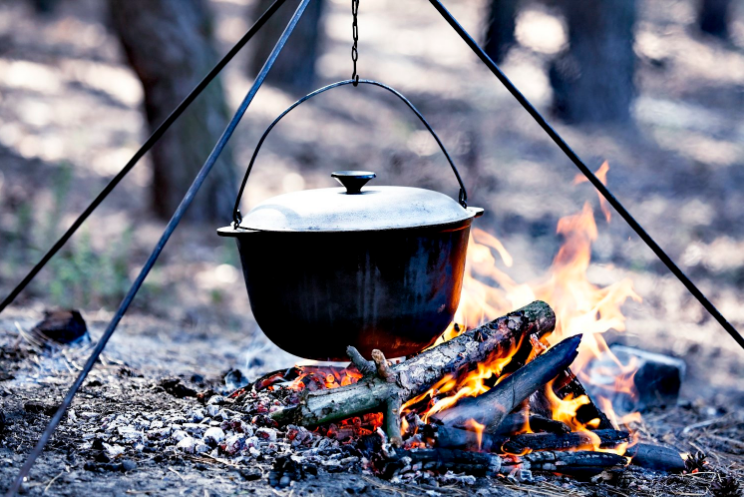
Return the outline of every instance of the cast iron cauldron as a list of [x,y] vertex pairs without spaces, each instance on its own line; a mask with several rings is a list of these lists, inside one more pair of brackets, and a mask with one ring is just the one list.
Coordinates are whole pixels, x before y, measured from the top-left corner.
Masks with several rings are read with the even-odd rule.
[[[332,174],[344,187],[300,191],[271,198],[241,217],[236,203],[234,224],[218,230],[219,235],[236,238],[249,298],[255,319],[262,330],[279,347],[298,356],[319,360],[342,360],[346,358],[346,346],[353,345],[368,358],[373,349],[380,349],[390,358],[417,353],[434,342],[452,321],[460,300],[469,234],[473,219],[483,214],[483,209],[465,206],[466,194],[461,182],[460,203],[443,194],[425,189],[389,186],[364,186],[376,174],[362,171],[341,171]],[[410,103],[394,90],[376,83],[401,97],[419,116],[441,146],[460,180],[448,154],[432,129]],[[254,153],[246,178],[264,139],[276,123],[294,107],[290,107],[267,130]]]

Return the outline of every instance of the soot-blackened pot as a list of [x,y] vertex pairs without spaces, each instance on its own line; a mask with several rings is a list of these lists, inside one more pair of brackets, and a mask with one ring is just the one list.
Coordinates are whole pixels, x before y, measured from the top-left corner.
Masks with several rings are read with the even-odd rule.
[[366,172],[346,171],[333,174],[345,187],[301,191],[272,198],[258,205],[241,220],[240,224],[218,230],[220,235],[236,238],[253,315],[263,332],[282,349],[299,356],[319,360],[342,360],[346,358],[346,346],[353,345],[368,358],[372,349],[381,349],[389,358],[417,353],[434,342],[452,321],[460,300],[471,221],[483,213],[482,209],[462,206],[448,196],[430,190],[402,187],[363,187],[375,174]]

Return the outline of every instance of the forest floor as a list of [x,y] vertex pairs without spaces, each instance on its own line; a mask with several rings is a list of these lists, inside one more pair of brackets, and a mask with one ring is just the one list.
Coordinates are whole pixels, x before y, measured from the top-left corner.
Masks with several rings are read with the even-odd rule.
[[[639,55],[634,124],[625,126],[567,126],[555,121],[556,128],[593,169],[609,160],[609,187],[730,320],[744,329],[744,122],[744,12],[738,12],[732,43],[699,36],[692,25],[695,9],[693,0],[640,0],[635,50]],[[0,14],[0,295],[6,294],[145,139],[140,88],[107,28],[103,1],[62,0],[55,15],[36,18],[25,2],[2,2]],[[478,226],[498,237],[515,258],[514,267],[498,266],[518,282],[543,281],[563,239],[554,232],[559,218],[580,212],[585,201],[597,207],[596,193],[586,185],[573,185],[577,171],[426,3],[382,0],[363,6],[360,48],[360,75],[390,84],[410,98],[435,127],[461,169],[473,204],[488,209]],[[165,376],[201,374],[216,386],[229,368],[241,368],[250,375],[292,364],[295,359],[268,344],[252,320],[234,247],[214,234],[216,226],[184,226],[178,229],[113,341],[110,354],[153,382]],[[375,170],[379,183],[427,187],[455,195],[455,183],[434,144],[398,104],[376,90],[347,88],[331,93],[293,114],[270,139],[247,189],[246,206],[289,190],[333,186],[331,170],[358,168]],[[600,287],[629,276],[644,302],[624,305],[627,332],[608,332],[609,340],[683,358],[688,366],[682,400],[716,415],[744,407],[744,354],[616,215],[607,224],[597,209],[598,238],[593,246],[589,279]],[[26,330],[41,318],[42,309],[58,306],[81,308],[97,337],[165,225],[147,214],[149,170],[146,162],[136,168],[69,246],[1,318],[2,340],[10,344],[17,336],[16,322]],[[518,19],[518,40],[502,67],[538,109],[549,114],[550,90],[545,70],[566,37],[553,10],[531,3]],[[350,76],[347,2],[331,1],[325,21],[327,32],[317,86]],[[262,130],[297,97],[265,85],[233,139],[237,164],[245,165]],[[1,381],[3,412],[21,420],[24,399],[59,396],[72,377],[61,372],[53,385]],[[250,0],[213,0],[221,53],[247,29]],[[201,470],[154,468],[118,477],[169,487],[181,477],[199,479]],[[32,422],[22,443],[4,448],[3,482],[16,469],[43,425]],[[452,0],[447,4],[468,29],[479,34],[484,1]],[[233,108],[249,85],[244,58],[238,58],[223,79]],[[65,452],[51,450],[35,481],[48,481],[61,472]],[[93,488],[70,480],[60,494]],[[250,483],[261,494],[271,495],[269,486]],[[110,490],[114,495],[130,489],[125,483]],[[420,488],[397,491],[416,495]]]

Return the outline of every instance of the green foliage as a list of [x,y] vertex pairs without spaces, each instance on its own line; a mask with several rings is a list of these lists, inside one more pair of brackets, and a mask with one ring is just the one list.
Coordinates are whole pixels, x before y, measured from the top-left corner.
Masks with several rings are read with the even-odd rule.
[[[75,308],[101,306],[109,307],[118,305],[130,285],[127,260],[132,242],[132,228],[127,226],[121,234],[116,234],[115,243],[108,243],[103,250],[95,248],[90,232],[84,226],[50,262],[35,281],[30,290],[44,301],[46,305]],[[2,275],[14,283],[23,276],[30,266],[36,263],[53,241],[60,237],[64,228],[63,220],[73,178],[73,172],[70,163],[61,163],[49,182],[52,201],[51,209],[38,210],[38,199],[31,197],[17,206],[12,223],[0,230],[0,244],[4,245]]]

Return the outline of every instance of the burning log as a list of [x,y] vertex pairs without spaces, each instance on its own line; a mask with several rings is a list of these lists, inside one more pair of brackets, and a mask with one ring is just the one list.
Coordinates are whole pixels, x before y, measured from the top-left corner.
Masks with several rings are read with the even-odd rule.
[[579,478],[588,478],[596,475],[607,469],[625,467],[628,463],[628,458],[609,452],[578,451],[573,452],[544,451],[528,453],[520,458],[531,464],[528,469],[558,473]]
[[441,472],[452,471],[456,473],[464,473],[476,476],[496,476],[501,470],[503,462],[501,456],[460,450],[436,449],[421,449],[417,450],[396,450],[394,455],[389,458],[378,463],[377,467],[383,477],[388,479],[398,472],[404,472],[416,466],[423,470],[429,470]]
[[586,448],[613,448],[618,445],[629,441],[630,436],[628,432],[613,430],[604,430],[564,433],[528,433],[508,436],[500,434],[481,433],[442,425],[427,428],[423,437],[435,440],[438,447],[454,449],[477,449],[490,452],[516,454],[522,454],[529,451],[543,451],[548,450],[555,451]]
[[398,473],[403,473],[416,469],[437,471],[441,472],[450,471],[478,476],[492,476],[502,473],[509,473],[517,469],[553,472],[569,475],[584,477],[594,476],[607,469],[627,466],[627,458],[611,453],[586,451],[568,452],[546,451],[527,454],[523,456],[500,456],[491,454],[438,448],[439,449],[397,450],[389,458],[376,462],[376,467],[383,477],[389,478]]
[[[332,389],[312,392],[304,390],[300,404],[271,413],[272,418],[281,423],[290,423],[310,427],[341,420],[366,413],[384,411],[386,416],[386,431],[392,442],[399,445],[402,441],[400,431],[400,407],[403,402],[423,393],[444,376],[485,360],[495,351],[512,349],[532,334],[539,338],[552,331],[555,325],[555,314],[545,302],[536,301],[518,310],[430,349],[397,365],[389,366],[381,354],[375,354],[375,374],[369,374],[355,384]],[[356,366],[369,370],[369,363],[352,351],[350,355]]]
[[533,432],[563,433],[567,433],[571,431],[570,427],[561,421],[553,420],[539,414],[529,414],[524,411],[519,411],[508,414],[493,433],[495,435],[509,435],[520,432],[528,425]]
[[500,447],[501,451],[515,454],[519,454],[529,450],[533,451],[578,449],[584,447],[598,447],[602,448],[613,447],[629,441],[630,433],[616,430],[596,430],[598,431],[574,432],[561,434],[543,433],[533,433],[517,435],[508,438]]
[[466,428],[474,422],[483,426],[486,433],[494,433],[507,415],[526,399],[571,364],[578,354],[578,347],[581,341],[581,334],[566,339],[515,372],[483,395],[463,399],[452,407],[433,416],[437,422],[449,428]]

